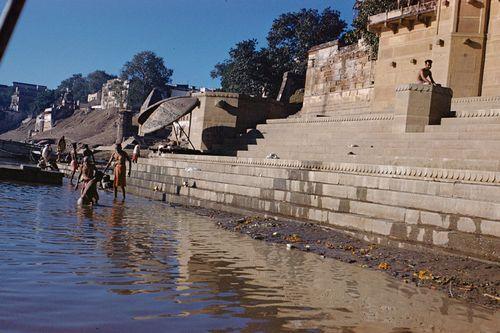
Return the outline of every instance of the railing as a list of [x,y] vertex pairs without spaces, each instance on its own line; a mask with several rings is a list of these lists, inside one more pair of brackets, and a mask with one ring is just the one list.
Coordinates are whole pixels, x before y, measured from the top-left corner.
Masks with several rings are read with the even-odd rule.
[[435,11],[437,8],[437,0],[398,0],[394,5],[394,6],[385,12],[369,17],[369,25],[379,24],[390,20],[403,18],[405,17],[417,15]]

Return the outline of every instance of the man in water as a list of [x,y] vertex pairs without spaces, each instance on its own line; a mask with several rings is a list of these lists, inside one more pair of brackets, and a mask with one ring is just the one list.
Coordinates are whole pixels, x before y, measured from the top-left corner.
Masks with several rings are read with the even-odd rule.
[[97,205],[99,200],[99,196],[97,186],[103,177],[103,173],[97,170],[96,170],[93,178],[88,181],[83,188],[80,198],[78,200],[78,205]]
[[104,173],[106,172],[110,165],[114,162],[114,181],[113,185],[114,189],[114,196],[116,200],[118,188],[119,186],[122,190],[123,198],[124,200],[125,198],[126,176],[127,172],[126,163],[128,160],[129,164],[128,176],[130,177],[131,170],[132,164],[131,160],[128,154],[122,149],[121,144],[115,144],[115,152],[111,156],[109,161],[106,166]]
[[89,157],[84,157],[83,160],[82,164],[80,168],[80,172],[75,186],[75,190],[77,189],[80,182],[82,182],[83,183],[82,188],[82,195],[84,191],[87,184],[88,183],[94,178],[95,165],[91,163]]
[[96,164],[94,155],[93,151],[89,148],[88,144],[84,144],[83,147],[84,148],[83,153],[82,152],[84,158],[87,157],[89,158],[89,162],[91,162],[95,165]]
[[417,79],[418,83],[428,85],[437,85],[433,78],[431,70],[433,61],[431,60],[426,60],[425,63],[425,67],[420,70]]
[[79,164],[78,162],[77,145],[76,143],[72,143],[72,150],[70,153],[70,167],[72,172],[70,182],[71,185],[73,185],[73,178],[75,174],[78,169]]

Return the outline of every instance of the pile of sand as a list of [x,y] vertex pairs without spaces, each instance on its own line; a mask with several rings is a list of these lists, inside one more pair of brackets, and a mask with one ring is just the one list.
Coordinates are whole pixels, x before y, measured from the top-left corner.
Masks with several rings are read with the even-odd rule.
[[[109,145],[115,143],[119,116],[117,112],[113,110],[94,110],[90,111],[84,110],[77,110],[73,115],[65,119],[57,121],[51,130],[41,133],[37,133],[31,138],[32,140],[49,139],[54,139],[57,141],[63,134],[69,142],[77,142],[86,143],[90,145]],[[22,141],[29,140],[28,135],[29,131],[35,129],[35,120],[30,120],[15,129],[0,135],[0,139],[9,140]]]

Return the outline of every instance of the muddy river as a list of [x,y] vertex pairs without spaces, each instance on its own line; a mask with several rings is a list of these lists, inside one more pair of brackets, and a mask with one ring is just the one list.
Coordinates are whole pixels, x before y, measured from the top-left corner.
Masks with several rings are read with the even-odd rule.
[[449,298],[443,293],[398,282],[385,274],[260,241],[217,228],[213,221],[184,209],[129,196],[125,202],[114,201],[109,194],[101,193],[101,207],[81,208],[76,207],[77,193],[69,186],[34,186],[23,184],[0,183],[0,332],[282,332],[394,332],[499,332],[500,318],[498,313]]

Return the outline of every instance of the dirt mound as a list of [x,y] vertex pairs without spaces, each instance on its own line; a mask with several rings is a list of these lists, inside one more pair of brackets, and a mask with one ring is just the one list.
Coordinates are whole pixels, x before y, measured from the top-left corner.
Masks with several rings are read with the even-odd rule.
[[[57,140],[63,135],[71,142],[83,142],[92,145],[109,145],[115,143],[119,116],[117,112],[113,110],[95,110],[91,111],[81,110],[77,110],[73,115],[65,119],[57,121],[51,130],[37,134],[31,138],[35,140],[52,138]],[[30,130],[34,130],[35,126],[35,120],[30,120],[29,122],[22,124],[18,128],[0,135],[0,139],[8,140],[23,141],[28,139],[28,134]]]

